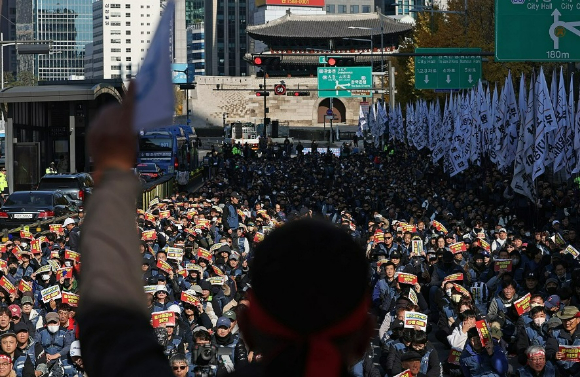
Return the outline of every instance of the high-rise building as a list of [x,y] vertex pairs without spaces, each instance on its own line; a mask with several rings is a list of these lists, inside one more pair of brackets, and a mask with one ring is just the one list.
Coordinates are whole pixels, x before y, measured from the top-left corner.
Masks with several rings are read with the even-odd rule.
[[186,27],[188,28],[191,26],[196,24],[199,25],[199,23],[204,21],[205,13],[205,0],[185,0],[185,7]]
[[[393,16],[400,19],[405,16],[410,16],[416,18],[417,11],[423,9],[427,4],[431,4],[432,2],[425,0],[376,0],[375,5],[380,8],[381,12],[386,15]],[[439,2],[441,0],[436,0]]]
[[340,14],[344,14],[349,13],[353,14],[362,13],[370,13],[374,11],[374,0],[327,0],[325,3],[326,13],[331,14],[337,13]]
[[193,24],[187,28],[187,54],[188,52],[187,62],[194,64],[196,76],[205,75],[205,38],[204,23],[200,22],[196,24]]
[[34,39],[39,40],[53,40],[51,54],[37,55],[35,67],[36,75],[39,80],[65,80],[74,77],[84,76],[84,63],[85,45],[92,42],[93,38],[92,21],[92,5],[91,0],[36,0],[34,11]]
[[254,0],[206,0],[204,20],[205,32],[205,69],[206,75],[215,76],[242,76],[248,74],[248,64],[243,59],[244,55],[248,52],[248,38],[246,33],[246,29],[249,11],[248,8],[248,1]]
[[[2,20],[0,20],[1,31],[3,35],[4,40],[16,40],[16,0],[2,0],[2,7],[1,12],[2,16]],[[5,73],[9,72],[16,76],[17,68],[16,50],[15,46],[4,47],[3,53],[4,63],[4,69]]]
[[109,0],[105,3],[101,0],[93,1],[93,43],[90,49],[92,52],[91,56],[87,56],[86,62],[91,68],[90,77],[88,71],[86,77],[107,79],[121,78],[125,80],[136,74],[145,57],[160,18],[161,10],[160,0]]

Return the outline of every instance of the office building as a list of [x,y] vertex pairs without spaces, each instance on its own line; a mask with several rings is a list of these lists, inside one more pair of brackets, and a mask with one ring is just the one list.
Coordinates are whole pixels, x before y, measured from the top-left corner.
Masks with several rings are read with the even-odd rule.
[[[0,22],[0,31],[2,32],[4,40],[16,40],[16,0],[2,0],[2,6],[1,10],[2,18]],[[3,52],[4,64],[4,71],[9,72],[16,77],[17,67],[16,51],[15,46],[9,46],[4,48]]]
[[325,6],[327,14],[344,14],[348,13],[352,14],[363,13],[369,13],[373,12],[374,4],[374,0],[327,0]]
[[205,69],[206,75],[213,76],[243,76],[248,74],[248,63],[242,59],[248,51],[249,38],[246,33],[246,29],[249,11],[248,6],[248,2],[254,0],[205,0],[205,7],[204,23],[205,29]]
[[[410,16],[416,19],[417,10],[420,10],[433,2],[426,0],[377,0],[375,3],[376,7],[380,8],[382,14],[391,16],[396,19],[402,19],[406,16]],[[439,3],[443,1],[446,5],[446,0],[438,0],[435,2]]]
[[98,0],[93,3],[93,43],[90,47],[91,55],[85,59],[91,72],[86,74],[87,78],[113,79],[118,78],[129,79],[137,73],[145,57],[160,18],[161,10],[160,0],[107,0],[107,3]]
[[205,38],[204,23],[200,21],[199,23],[190,25],[187,29],[187,62],[194,64],[196,76],[205,75]]

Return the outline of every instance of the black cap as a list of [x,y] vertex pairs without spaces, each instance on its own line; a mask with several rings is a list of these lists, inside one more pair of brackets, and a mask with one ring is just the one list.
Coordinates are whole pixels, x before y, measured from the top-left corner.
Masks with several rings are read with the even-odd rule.
[[453,262],[454,258],[454,256],[452,252],[448,250],[445,250],[443,254],[443,262],[445,263],[449,263]]
[[14,331],[16,334],[22,331],[30,332],[29,331],[29,327],[28,329],[27,325],[22,322],[20,322],[14,325]]
[[422,357],[419,353],[414,351],[410,351],[403,354],[401,358],[401,361],[419,361],[423,358]]
[[211,286],[210,282],[206,280],[202,280],[199,284],[203,291],[204,290],[211,290]]
[[230,196],[230,197],[238,199],[241,199],[241,195],[240,194],[236,192],[232,192]]
[[533,279],[538,280],[538,274],[534,271],[530,271],[525,274],[525,279]]
[[401,259],[402,256],[400,252],[396,251],[393,251],[390,255],[390,259]]

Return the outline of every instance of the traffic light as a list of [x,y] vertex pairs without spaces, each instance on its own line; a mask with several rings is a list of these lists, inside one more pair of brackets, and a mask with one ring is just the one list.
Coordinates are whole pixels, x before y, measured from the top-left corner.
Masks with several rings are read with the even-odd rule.
[[262,97],[269,96],[269,91],[256,91],[255,93],[257,97]]
[[308,91],[287,91],[287,96],[310,96],[310,92]]
[[348,58],[342,57],[329,57],[327,61],[328,65],[332,67],[336,67],[353,66],[356,60],[352,57]]
[[264,70],[278,69],[280,65],[280,57],[272,57],[270,56],[261,55],[257,56],[253,56],[253,64],[256,66],[260,67]]

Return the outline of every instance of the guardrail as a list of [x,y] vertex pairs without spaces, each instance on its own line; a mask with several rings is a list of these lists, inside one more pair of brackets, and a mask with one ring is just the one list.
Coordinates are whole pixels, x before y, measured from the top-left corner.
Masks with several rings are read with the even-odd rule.
[[[175,187],[176,183],[173,175],[169,175],[161,177],[157,180],[149,182],[143,185],[143,192],[137,203],[137,207],[143,210],[147,210],[149,206],[149,202],[157,197],[163,199],[171,196],[175,191]],[[189,184],[201,178],[203,170],[203,166],[196,169],[191,171],[190,170]]]
[[51,231],[47,230],[42,231],[42,227],[46,225],[61,223],[67,218],[77,218],[78,214],[74,213],[52,218],[48,220],[38,221],[34,223],[23,225],[19,227],[11,229],[6,229],[2,230],[2,242],[8,239],[8,235],[11,234],[18,233],[23,230],[27,227],[32,230],[32,229],[36,229],[36,232],[30,232],[35,234],[35,237],[49,233]]

